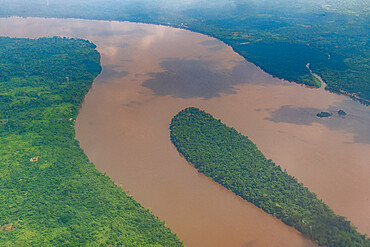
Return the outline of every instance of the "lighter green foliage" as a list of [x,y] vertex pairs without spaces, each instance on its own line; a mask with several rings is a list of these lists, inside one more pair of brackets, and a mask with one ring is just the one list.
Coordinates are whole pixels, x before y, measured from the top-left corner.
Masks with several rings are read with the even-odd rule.
[[43,38],[35,40],[0,38],[0,66],[5,69],[0,71],[0,221],[3,231],[0,231],[0,246],[183,246],[176,236],[160,221],[127,195],[110,180],[93,166],[74,138],[74,121],[77,115],[79,105],[93,80],[100,71],[100,57],[93,44],[83,40],[56,38]]

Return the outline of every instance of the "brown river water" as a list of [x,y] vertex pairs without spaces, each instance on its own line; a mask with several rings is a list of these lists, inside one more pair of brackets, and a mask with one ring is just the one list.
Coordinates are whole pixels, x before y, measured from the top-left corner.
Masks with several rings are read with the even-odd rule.
[[[294,229],[245,201],[198,172],[179,155],[169,138],[169,125],[172,117],[183,108],[193,106],[203,109],[250,138],[268,158],[272,159],[314,192],[338,214],[345,216],[363,233],[370,233],[370,109],[346,97],[327,92],[323,89],[312,89],[275,78],[243,59],[229,47],[214,38],[184,30],[161,26],[123,22],[92,21],[69,19],[17,18],[2,18],[0,22],[0,35],[18,37],[62,36],[88,39],[96,44],[102,58],[103,71],[95,80],[82,105],[76,123],[76,137],[90,159],[100,171],[104,172],[145,207],[149,209],[171,228],[187,246],[243,246],[316,246]],[[316,118],[316,112],[327,111],[334,113],[330,118]],[[344,118],[336,113],[341,109],[348,113]]]

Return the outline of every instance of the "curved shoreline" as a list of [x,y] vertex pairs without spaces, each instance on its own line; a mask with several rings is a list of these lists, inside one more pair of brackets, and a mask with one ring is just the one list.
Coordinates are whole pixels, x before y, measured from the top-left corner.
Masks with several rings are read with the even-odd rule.
[[[289,91],[292,89],[296,88],[300,90],[296,91],[296,90],[292,91],[295,92],[292,96],[294,96],[295,93],[303,92],[307,91],[310,96],[306,99],[313,99],[317,96],[314,96],[317,94],[318,90],[305,90],[304,87],[297,86],[292,84],[290,86],[289,82],[288,84],[284,83],[284,85],[287,85],[284,88]],[[248,111],[249,108],[253,109],[255,107],[259,107],[255,110],[257,110],[262,107],[263,110],[263,106],[253,106],[253,104],[248,106],[248,104],[243,106],[243,104],[241,104],[240,106],[242,109],[243,107],[245,111]],[[95,91],[99,90],[101,89],[99,88],[103,88],[100,81],[97,84],[95,80],[95,85],[96,87],[88,94],[92,94],[94,90]],[[235,88],[239,88],[237,90],[244,93],[246,96],[247,97],[251,97],[251,95],[249,95],[247,91],[241,89],[244,87],[240,87],[238,86]],[[222,115],[223,114],[222,111],[217,111],[217,109],[214,109],[210,112],[219,112],[217,113],[221,118],[225,119],[227,118]],[[108,27],[118,26],[124,24],[120,22],[117,22],[117,24],[108,25]],[[112,97],[110,95],[107,99],[109,100],[116,94],[117,90],[116,88],[113,92],[113,93]],[[88,101],[84,103],[88,109],[90,107],[87,105],[91,105],[91,101]],[[117,69],[121,70],[125,70],[126,65],[123,67],[117,67]],[[108,164],[108,166],[102,168],[102,171],[105,171],[106,169],[110,169]],[[90,22],[93,23],[98,24],[97,27],[102,26],[104,25],[100,24],[98,23],[100,22]],[[38,21],[40,24],[47,21],[41,20],[39,20],[35,22],[37,23]],[[131,105],[131,108],[138,109],[137,105]],[[322,106],[326,105],[325,100],[321,102],[321,106]],[[166,30],[168,29],[162,28],[154,28],[157,30]],[[134,191],[133,189],[129,189],[132,194],[138,194],[136,193],[137,192],[133,193]],[[268,91],[269,92],[268,88],[265,89],[268,89],[263,91],[269,95]],[[100,103],[97,108],[94,110],[98,111],[100,107]],[[258,134],[258,129],[256,133],[252,128],[252,129],[249,130]],[[125,115],[130,116],[130,112],[127,113],[124,113]],[[227,110],[230,112],[234,111],[236,110],[231,109]],[[332,97],[329,93],[329,98],[338,98],[336,97]],[[56,23],[59,22],[58,19],[53,21]],[[68,23],[72,23],[72,21],[65,20]],[[85,21],[81,23],[89,23],[89,21]],[[122,88],[121,91],[123,90],[125,91],[128,89]],[[343,96],[342,98],[335,100],[338,101],[342,100]],[[325,92],[319,92],[319,94],[323,94]],[[110,119],[110,116],[104,118],[109,119]],[[143,27],[146,25],[137,25]],[[172,99],[168,102],[172,102],[174,100]],[[229,123],[231,122],[230,118],[228,119]],[[115,179],[115,180],[119,182],[116,183],[120,183],[120,181]],[[123,38],[120,40],[124,40],[127,38]],[[89,125],[89,121],[85,124]],[[222,106],[219,106],[220,109],[222,109]],[[122,56],[120,57],[126,57],[126,55]],[[239,101],[235,101],[241,103],[239,98]],[[116,112],[115,115],[120,113]],[[124,142],[123,144],[119,144],[121,145],[125,145]],[[277,81],[277,82],[279,85],[281,84]],[[94,99],[92,99],[92,102],[94,102]],[[274,107],[272,104],[270,107]],[[236,124],[230,124],[234,126]],[[84,126],[85,128],[87,127],[88,129],[88,126]],[[109,29],[112,31],[113,31],[113,29]],[[98,47],[100,47],[99,49],[100,51],[101,46]],[[287,95],[286,95],[288,97],[292,97]],[[242,116],[240,113],[239,116]],[[154,121],[152,120],[147,120],[150,121]],[[249,87],[245,87],[243,88],[247,88]],[[168,116],[164,116],[165,118]],[[121,121],[123,120],[119,120],[117,121]],[[278,160],[276,159],[274,158],[274,160]],[[133,24],[132,24],[133,26],[135,25]],[[111,62],[112,61],[108,62],[111,63]],[[107,70],[103,71],[106,72],[106,71]],[[284,95],[284,93],[281,94]],[[256,99],[257,101],[259,100],[257,99]],[[99,112],[95,113],[98,114],[98,113]],[[92,118],[95,119],[95,118],[96,117]],[[95,122],[95,120],[92,121]],[[168,135],[166,134],[165,134],[166,136]],[[115,176],[117,175],[115,174],[114,174]],[[91,32],[90,30],[89,33]],[[103,103],[105,102],[100,102]],[[260,142],[261,144],[261,139]],[[129,24],[128,22],[127,24]],[[67,24],[69,25],[71,24]],[[196,34],[195,32],[194,34]],[[102,91],[98,91],[100,92]],[[279,92],[278,90],[277,92]],[[236,94],[235,96],[237,96]],[[306,98],[305,96],[304,98]],[[169,99],[168,97],[167,99]],[[106,101],[105,99],[104,101]],[[298,102],[300,102],[299,100]],[[129,103],[128,101],[127,103]],[[143,103],[142,101],[141,103]],[[286,102],[285,104],[287,104]],[[151,107],[153,107],[152,105]],[[121,112],[120,114],[122,114]],[[295,172],[294,174],[296,174]],[[149,207],[151,207],[150,205]],[[130,24],[131,26],[131,23]],[[248,95],[250,96],[247,96]],[[253,116],[253,113],[252,114]],[[165,124],[166,126],[166,123]],[[136,131],[135,132],[136,134]],[[263,144],[263,141],[262,142]]]
[[1,72],[0,95],[4,103],[0,108],[0,115],[7,118],[6,122],[0,123],[0,133],[1,137],[0,156],[1,183],[0,188],[2,199],[0,203],[0,227],[1,233],[0,242],[2,246],[50,246],[71,245],[75,246],[114,245],[132,246],[133,241],[139,245],[184,246],[177,236],[157,218],[114,184],[110,178],[104,175],[93,165],[75,139],[75,120],[78,114],[78,108],[89,87],[101,71],[100,56],[94,44],[86,40],[55,37],[49,38],[7,38],[1,37],[1,66],[7,69]]
[[170,128],[170,138],[179,153],[183,155],[199,171],[246,200],[281,220],[286,224],[295,228],[306,236],[322,245],[331,246],[340,246],[344,243],[353,246],[370,244],[370,239],[356,231],[354,226],[342,216],[336,215],[327,205],[317,198],[317,195],[311,192],[294,178],[271,160],[267,160],[265,156],[249,138],[240,134],[233,128],[226,125],[208,113],[193,107],[190,107],[182,110],[172,118]]
[[[238,54],[246,60],[262,70],[263,71],[279,79],[284,80],[291,83],[294,83],[311,88],[317,88],[312,86],[302,83],[295,81],[289,80],[285,78],[272,73],[267,72],[263,67],[257,64],[251,60],[246,56],[242,54],[234,48],[232,44],[230,44],[223,39],[210,34],[200,30],[189,28],[188,26],[168,23],[164,23],[152,21],[152,22],[148,21],[130,20],[130,18],[126,19],[112,19],[106,18],[108,19],[100,18],[102,19],[96,18],[97,19],[89,18],[68,16],[64,17],[46,16],[30,15],[24,16],[10,15],[4,18],[20,17],[23,18],[31,17],[29,18],[45,18],[64,19],[87,20],[95,21],[122,22],[128,22],[142,24],[148,24],[161,26],[168,27],[185,30],[192,32],[201,34],[218,40],[222,42],[227,46],[231,47],[234,52]],[[323,88],[328,92],[341,95],[344,95],[357,102],[366,106],[370,106],[370,100],[360,97],[354,93],[350,93],[343,90],[338,91],[334,91]],[[316,77],[316,74],[313,74],[309,68],[311,74]],[[321,80],[321,78],[318,74],[317,76],[319,76]]]

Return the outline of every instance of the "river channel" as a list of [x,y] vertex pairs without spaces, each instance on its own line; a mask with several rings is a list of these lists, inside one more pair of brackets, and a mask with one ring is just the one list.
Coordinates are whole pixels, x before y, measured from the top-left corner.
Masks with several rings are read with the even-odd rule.
[[[198,172],[179,155],[169,138],[169,125],[172,117],[181,110],[190,106],[201,108],[250,138],[266,156],[278,164],[314,192],[338,214],[345,216],[363,233],[370,233],[370,108],[351,100],[347,97],[327,92],[323,89],[313,89],[275,78],[245,60],[226,45],[216,39],[190,31],[162,26],[124,22],[94,21],[69,19],[17,18],[0,18],[0,35],[5,36],[34,38],[48,36],[59,36],[88,39],[97,45],[97,50],[101,53],[102,72],[95,80],[82,105],[76,123],[76,138],[90,159],[100,171],[105,172],[119,186],[166,223],[188,246],[244,246],[316,246],[294,229],[245,201]],[[322,111],[332,112],[331,118],[318,118],[316,114]],[[337,110],[344,110],[348,115],[339,116]]]

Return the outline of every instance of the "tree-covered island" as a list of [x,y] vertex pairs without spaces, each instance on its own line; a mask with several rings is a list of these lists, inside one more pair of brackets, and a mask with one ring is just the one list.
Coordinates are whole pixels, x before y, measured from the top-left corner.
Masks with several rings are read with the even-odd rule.
[[312,192],[295,178],[282,169],[271,160],[267,159],[251,140],[237,132],[234,128],[228,127],[219,120],[215,119],[209,114],[196,108],[191,107],[181,111],[172,119],[170,127],[170,137],[179,152],[202,173],[211,178],[244,199],[249,201],[266,212],[280,219],[286,224],[295,228],[309,238],[316,241],[321,245],[332,247],[357,246],[365,247],[370,246],[370,239],[356,231],[355,227],[343,217],[336,214]]

